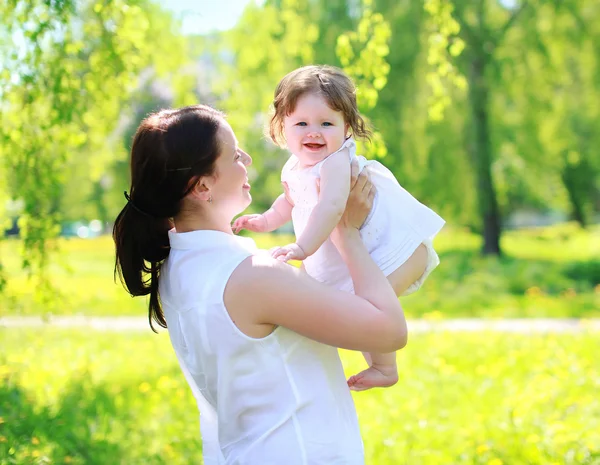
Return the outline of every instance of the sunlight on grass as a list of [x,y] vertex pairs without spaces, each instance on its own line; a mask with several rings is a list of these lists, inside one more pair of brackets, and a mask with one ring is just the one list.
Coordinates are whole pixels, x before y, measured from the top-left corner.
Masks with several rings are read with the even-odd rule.
[[[420,292],[402,299],[407,315],[412,318],[469,317],[585,317],[600,316],[600,226],[585,231],[570,223],[553,227],[506,232],[503,239],[504,258],[480,257],[480,238],[466,230],[446,228],[436,239],[436,245],[441,257],[441,265],[428,280]],[[113,278],[114,250],[112,239],[108,236],[94,239],[59,239],[58,246],[61,251],[50,267],[49,274],[58,293],[56,297],[45,303],[36,300],[35,286],[21,269],[18,253],[19,243],[14,240],[0,241],[0,253],[8,278],[7,289],[0,315],[128,315],[146,315],[146,302],[144,298],[131,298]],[[292,241],[294,237],[287,235],[255,235],[258,246],[265,249]]]
[[[368,464],[386,465],[414,464],[427,465],[450,464],[596,464],[600,453],[600,374],[596,363],[597,335],[515,335],[502,333],[431,333],[414,335],[398,357],[400,380],[396,387],[355,394]],[[178,464],[202,463],[196,405],[178,367],[166,334],[137,333],[130,334],[48,329],[37,330],[0,330],[3,343],[0,353],[0,464],[101,464]],[[359,353],[341,352],[348,376],[362,369],[365,363]]]

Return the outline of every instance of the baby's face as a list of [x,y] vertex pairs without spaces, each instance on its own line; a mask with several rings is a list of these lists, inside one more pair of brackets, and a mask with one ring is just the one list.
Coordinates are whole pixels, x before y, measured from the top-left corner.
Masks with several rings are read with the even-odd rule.
[[326,101],[320,94],[308,93],[301,96],[297,101],[295,110],[289,115],[284,118],[284,133],[288,149],[298,157],[302,165],[311,166],[319,162],[332,153],[338,150],[344,142],[347,128],[342,113],[334,110],[329,107]]

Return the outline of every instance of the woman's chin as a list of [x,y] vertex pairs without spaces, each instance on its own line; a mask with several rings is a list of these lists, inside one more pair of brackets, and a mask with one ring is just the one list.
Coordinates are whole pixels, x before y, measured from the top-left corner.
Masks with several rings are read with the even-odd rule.
[[240,210],[234,215],[236,216],[244,212],[250,205],[252,201],[252,197],[250,193],[248,192],[246,192],[245,198],[241,205]]

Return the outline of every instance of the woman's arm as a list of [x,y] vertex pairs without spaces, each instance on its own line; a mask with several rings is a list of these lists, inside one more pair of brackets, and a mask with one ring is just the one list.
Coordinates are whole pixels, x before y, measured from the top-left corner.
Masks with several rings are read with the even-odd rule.
[[392,352],[405,346],[407,338],[406,323],[401,306],[385,276],[370,257],[360,237],[358,229],[368,214],[372,201],[365,175],[361,175],[349,199],[346,213],[332,237],[347,263],[354,283],[356,295],[340,291],[318,282],[299,270],[266,256],[252,256],[245,260],[232,274],[225,292],[225,304],[232,318],[243,332],[254,337],[266,336],[276,326],[283,326],[307,337],[333,346],[356,350],[379,352]]
[[[391,352],[401,349],[406,343],[406,325],[401,306],[385,277],[379,269],[357,285],[363,290],[382,289],[385,284],[390,288],[378,296],[373,292],[368,295],[356,295],[338,290],[318,282],[298,269],[270,257],[253,256],[244,261],[232,274],[225,293],[225,305],[231,317],[241,331],[252,337],[265,337],[277,326],[283,326],[314,340],[340,348],[370,352]],[[355,263],[354,269],[362,265]],[[365,250],[366,258],[371,259]]]

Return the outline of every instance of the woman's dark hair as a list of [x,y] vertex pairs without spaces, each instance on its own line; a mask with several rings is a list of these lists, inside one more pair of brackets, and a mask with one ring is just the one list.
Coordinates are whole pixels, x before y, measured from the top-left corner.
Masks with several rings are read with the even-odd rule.
[[158,285],[161,265],[170,253],[168,231],[172,226],[171,221],[180,211],[182,199],[195,188],[199,177],[212,175],[220,150],[217,132],[225,115],[220,112],[203,104],[172,110],[164,110],[151,114],[141,122],[133,139],[131,154],[131,185],[127,203],[117,217],[113,229],[113,237],[116,247],[115,280],[117,275],[128,292],[133,296],[149,295],[149,324],[154,331],[153,321],[162,327],[167,327],[158,292]]

